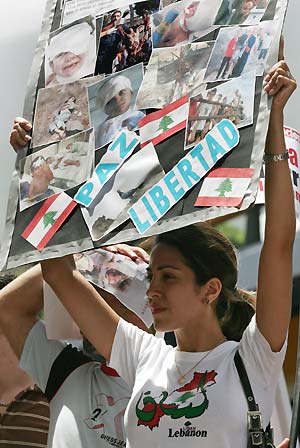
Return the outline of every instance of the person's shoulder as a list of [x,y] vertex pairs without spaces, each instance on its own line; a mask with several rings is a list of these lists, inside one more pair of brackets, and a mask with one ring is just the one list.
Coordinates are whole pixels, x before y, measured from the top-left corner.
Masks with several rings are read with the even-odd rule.
[[54,361],[51,368],[46,387],[45,394],[50,403],[51,400],[64,382],[74,371],[85,364],[95,362],[88,357],[80,350],[69,343],[58,355]]

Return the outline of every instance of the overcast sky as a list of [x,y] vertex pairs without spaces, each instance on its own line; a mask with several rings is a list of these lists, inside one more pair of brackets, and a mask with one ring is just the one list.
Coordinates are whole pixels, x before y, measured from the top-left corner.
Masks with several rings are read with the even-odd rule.
[[[0,152],[1,156],[0,171],[0,231],[1,241],[4,237],[4,226],[9,185],[15,157],[14,152],[10,149],[8,141],[12,122],[15,116],[22,115],[23,104],[27,80],[40,28],[46,0],[1,0],[0,30],[1,28],[0,53],[1,68],[0,79],[1,116],[0,137]],[[299,24],[300,10],[300,0],[290,0],[285,25],[285,48],[286,58],[290,65],[292,72],[300,84],[300,59],[298,47],[300,40],[300,28]],[[300,95],[298,90],[289,103],[286,110],[285,124],[300,131]]]

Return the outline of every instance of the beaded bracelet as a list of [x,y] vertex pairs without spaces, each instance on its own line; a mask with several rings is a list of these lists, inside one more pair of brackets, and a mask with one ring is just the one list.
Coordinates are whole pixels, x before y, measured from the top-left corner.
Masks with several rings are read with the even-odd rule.
[[264,162],[277,162],[284,161],[289,159],[289,155],[288,151],[285,151],[285,152],[277,154],[267,153],[264,154]]

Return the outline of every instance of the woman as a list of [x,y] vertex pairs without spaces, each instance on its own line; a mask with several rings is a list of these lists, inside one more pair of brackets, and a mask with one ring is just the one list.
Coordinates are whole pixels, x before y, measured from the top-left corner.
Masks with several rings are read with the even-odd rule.
[[267,76],[265,90],[273,99],[266,149],[266,221],[265,240],[261,254],[258,281],[256,315],[244,331],[251,313],[252,296],[236,288],[237,272],[235,253],[229,242],[215,230],[204,224],[176,230],[158,236],[150,258],[148,296],[156,330],[176,332],[177,348],[166,346],[163,340],[149,335],[120,319],[75,269],[72,257],[42,261],[43,275],[88,338],[132,388],[133,392],[125,416],[128,447],[183,447],[225,447],[247,447],[247,405],[233,359],[237,348],[244,362],[253,390],[263,416],[263,425],[266,426],[270,418],[278,376],[284,359],[287,332],[291,310],[292,252],[295,230],[293,192],[283,133],[283,108],[296,85],[285,62],[281,61],[275,65]]

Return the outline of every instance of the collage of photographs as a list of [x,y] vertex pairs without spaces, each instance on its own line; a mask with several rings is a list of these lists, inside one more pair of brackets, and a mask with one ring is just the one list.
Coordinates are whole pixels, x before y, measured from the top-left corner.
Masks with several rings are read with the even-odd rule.
[[[159,127],[168,137],[173,120],[167,111],[170,104],[187,96],[189,103],[188,114],[175,119],[186,124],[182,155],[199,143],[222,119],[229,119],[238,129],[253,124],[256,78],[263,74],[271,45],[278,28],[275,20],[264,20],[264,15],[271,0],[180,0],[176,2],[168,0],[147,0],[129,4],[127,0],[108,2],[96,0],[59,0],[61,9],[60,27],[51,32],[45,51],[44,72],[45,83],[38,91],[32,137],[32,154],[21,160],[19,184],[20,211],[53,195],[80,185],[92,176],[97,150],[102,151],[125,130],[139,132],[139,122],[154,110],[167,110]],[[91,208],[80,207],[92,239],[96,241],[128,219],[127,209],[148,189],[161,179],[165,174],[155,147],[147,152],[138,149],[101,190]]]

